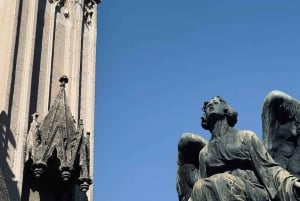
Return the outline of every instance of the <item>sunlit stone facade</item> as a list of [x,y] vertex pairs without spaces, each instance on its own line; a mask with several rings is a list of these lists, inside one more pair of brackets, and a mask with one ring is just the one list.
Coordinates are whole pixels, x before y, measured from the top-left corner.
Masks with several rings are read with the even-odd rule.
[[[69,83],[65,88],[71,112],[76,122],[82,119],[86,131],[90,133],[90,161],[91,165],[90,172],[93,176],[93,165],[94,157],[93,152],[94,126],[95,70],[97,23],[97,5],[101,0],[0,0],[0,73],[1,77],[0,84],[0,162],[0,200],[29,200],[44,200],[33,193],[26,197],[22,196],[23,180],[26,140],[32,119],[31,115],[38,112],[40,120],[44,118],[60,89],[58,83],[59,78],[63,75],[68,75]],[[92,194],[94,186],[91,186],[88,195],[89,200],[93,200]]]

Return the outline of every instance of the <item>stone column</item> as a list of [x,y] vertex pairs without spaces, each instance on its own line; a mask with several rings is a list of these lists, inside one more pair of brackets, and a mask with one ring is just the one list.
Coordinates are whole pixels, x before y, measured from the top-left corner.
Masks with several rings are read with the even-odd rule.
[[44,14],[44,23],[43,36],[41,39],[41,45],[45,48],[41,48],[40,61],[39,81],[37,103],[38,102],[36,111],[31,112],[38,112],[42,118],[47,113],[50,105],[50,102],[51,80],[52,71],[54,40],[54,32],[56,17],[56,11],[57,3],[54,2],[52,3],[47,2]]
[[[95,2],[91,2],[85,5],[85,21],[83,35],[83,48],[82,52],[83,56],[82,67],[81,91],[80,116],[84,121],[86,130],[88,132],[90,132],[90,138],[94,139],[94,121],[95,99],[95,78],[96,72],[95,68],[96,62],[96,47],[97,29],[96,31],[97,23],[97,13],[96,6]],[[93,166],[94,162],[94,141],[95,140],[91,140],[90,145],[90,165],[91,163],[90,173],[93,178],[94,170]],[[93,184],[90,188],[89,195],[88,195],[92,201],[93,196],[92,191],[93,193]]]
[[1,46],[0,51],[0,72],[1,76],[0,95],[1,99],[0,100],[0,107],[1,111],[5,111],[7,113],[9,101],[10,87],[12,76],[13,66],[15,51],[17,51],[15,47],[17,31],[18,27],[18,23],[20,19],[19,10],[21,10],[20,5],[20,0],[1,0],[0,3],[0,42]]
[[11,108],[8,112],[8,116],[10,119],[10,126],[11,132],[15,139],[16,145],[8,161],[12,164],[12,167],[19,192],[20,194],[22,187],[24,156],[24,152],[25,140],[29,122],[28,117],[30,101],[31,79],[33,64],[33,59],[34,51],[37,10],[37,2],[30,0],[20,1],[21,11],[19,20],[19,36],[16,40],[16,45],[15,58],[12,75],[12,80],[10,96]]
[[69,94],[69,100],[70,106],[72,113],[76,119],[77,123],[79,119],[79,113],[78,111],[80,99],[79,91],[80,83],[81,70],[82,60],[82,41],[83,33],[82,35],[83,29],[83,12],[84,0],[78,0],[74,5],[73,29],[72,32],[73,32],[71,37],[72,43],[72,48],[70,49],[71,55],[70,60],[71,58],[71,67],[69,70],[70,79]]

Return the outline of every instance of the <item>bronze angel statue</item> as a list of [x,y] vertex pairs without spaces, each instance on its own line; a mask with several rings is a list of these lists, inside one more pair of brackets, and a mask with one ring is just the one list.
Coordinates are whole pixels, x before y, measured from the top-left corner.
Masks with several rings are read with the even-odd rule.
[[197,135],[188,133],[183,134],[179,141],[178,147],[177,176],[176,188],[179,196],[179,201],[300,201],[300,140],[299,136],[300,132],[299,122],[300,118],[300,102],[284,93],[279,91],[273,91],[266,96],[263,106],[262,118],[263,128],[263,142],[261,142],[253,131],[247,130],[240,130],[233,128],[237,121],[238,113],[222,98],[218,96],[203,104],[203,115],[201,119],[201,126],[212,134],[209,142]]

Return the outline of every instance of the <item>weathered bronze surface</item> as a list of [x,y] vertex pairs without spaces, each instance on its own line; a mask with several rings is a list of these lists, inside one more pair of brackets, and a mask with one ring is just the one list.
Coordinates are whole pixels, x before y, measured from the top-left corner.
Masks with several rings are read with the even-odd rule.
[[300,200],[300,183],[298,177],[300,170],[299,162],[300,160],[300,153],[299,149],[300,141],[299,137],[300,131],[298,124],[300,103],[293,98],[279,91],[272,91],[265,99],[262,112],[264,144],[260,141],[254,132],[249,130],[240,130],[233,128],[237,121],[238,113],[220,97],[215,97],[203,105],[202,127],[211,133],[211,138],[208,142],[204,139],[194,134],[185,134],[180,138],[178,146],[177,193],[178,191],[179,201],[204,201],[208,200],[217,201],[232,201],[236,200],[241,201],[293,201]]
[[280,163],[281,166],[295,175],[300,176],[300,140],[299,136],[300,132],[300,102],[294,98],[282,92],[278,91],[273,91],[268,94],[264,101],[262,118],[263,124],[263,142],[265,146],[269,152],[276,162]]

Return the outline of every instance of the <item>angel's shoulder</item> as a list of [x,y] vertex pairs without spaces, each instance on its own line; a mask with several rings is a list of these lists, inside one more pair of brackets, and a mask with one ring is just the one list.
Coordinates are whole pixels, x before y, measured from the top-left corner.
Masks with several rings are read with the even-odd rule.
[[250,130],[237,130],[237,132],[236,133],[238,137],[239,135],[239,139],[240,138],[247,141],[250,140],[258,140],[258,137],[254,131]]

